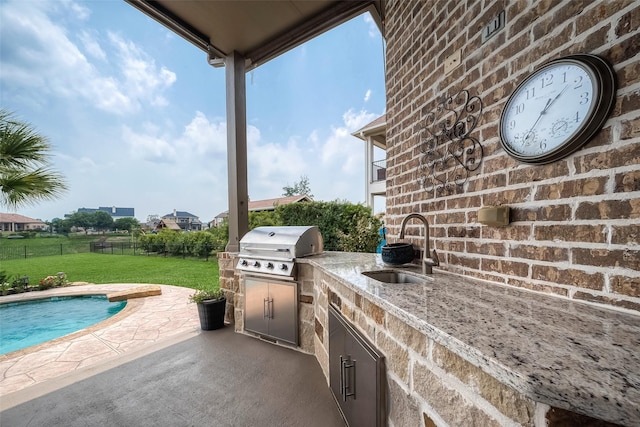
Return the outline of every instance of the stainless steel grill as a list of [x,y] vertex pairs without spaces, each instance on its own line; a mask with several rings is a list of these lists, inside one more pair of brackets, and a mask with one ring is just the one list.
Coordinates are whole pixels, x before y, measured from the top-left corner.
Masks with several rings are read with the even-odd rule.
[[266,226],[255,228],[247,233],[240,241],[240,247],[239,260],[236,268],[243,273],[276,276],[283,278],[294,278],[295,270],[295,259],[322,253],[323,249],[323,239],[317,226]]
[[258,227],[247,233],[240,241],[239,261],[236,268],[240,271],[244,288],[244,329],[265,339],[295,345],[299,343],[298,324],[298,289],[296,259],[321,253],[323,249],[323,240],[318,228],[314,226],[289,226],[285,227]]

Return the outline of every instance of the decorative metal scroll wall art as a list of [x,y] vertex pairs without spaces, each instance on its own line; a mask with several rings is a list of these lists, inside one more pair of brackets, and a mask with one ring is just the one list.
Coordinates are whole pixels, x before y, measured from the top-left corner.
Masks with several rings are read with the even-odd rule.
[[471,135],[480,120],[482,113],[482,100],[477,96],[470,96],[469,91],[463,90],[454,96],[445,96],[426,117],[421,130],[419,143],[421,155],[419,170],[421,184],[424,190],[435,189],[438,194],[452,193],[463,186],[467,181],[471,173],[479,168],[483,157],[483,148],[477,139]]

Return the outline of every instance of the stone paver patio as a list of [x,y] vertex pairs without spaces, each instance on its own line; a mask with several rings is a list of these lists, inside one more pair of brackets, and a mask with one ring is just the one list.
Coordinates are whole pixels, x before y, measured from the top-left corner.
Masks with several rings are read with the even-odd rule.
[[[197,307],[188,303],[188,296],[195,292],[191,289],[164,285],[160,285],[162,290],[162,295],[127,300],[127,306],[118,314],[93,326],[69,335],[35,346],[0,356],[0,400],[7,402],[6,396],[34,385],[49,381],[77,370],[86,369],[126,354],[130,354],[166,340],[180,336],[191,336],[200,330]],[[2,297],[2,302],[17,301],[55,296],[94,294],[106,294],[146,286],[139,284],[108,284],[106,285],[82,285],[6,296]]]

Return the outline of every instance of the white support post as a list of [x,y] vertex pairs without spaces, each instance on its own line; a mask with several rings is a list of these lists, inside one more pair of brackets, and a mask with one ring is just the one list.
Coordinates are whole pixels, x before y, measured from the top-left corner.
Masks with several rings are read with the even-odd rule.
[[248,232],[248,196],[247,173],[247,146],[246,123],[246,91],[245,58],[235,51],[225,59],[226,85],[227,133],[228,181],[229,215],[229,240],[225,249],[228,252],[239,252],[239,240]]

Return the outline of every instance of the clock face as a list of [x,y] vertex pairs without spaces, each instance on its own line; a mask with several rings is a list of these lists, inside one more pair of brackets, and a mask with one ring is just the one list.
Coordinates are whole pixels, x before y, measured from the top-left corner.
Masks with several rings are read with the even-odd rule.
[[[568,57],[547,64],[525,79],[515,90],[505,105],[500,122],[500,135],[503,148],[512,156],[523,162],[532,163],[547,163],[565,156],[574,151],[590,139],[605,121],[616,93],[608,86],[613,86],[613,74],[604,83],[600,68],[592,66],[590,62]],[[603,92],[609,93],[608,99],[603,99]],[[591,60],[592,55],[583,55]]]

